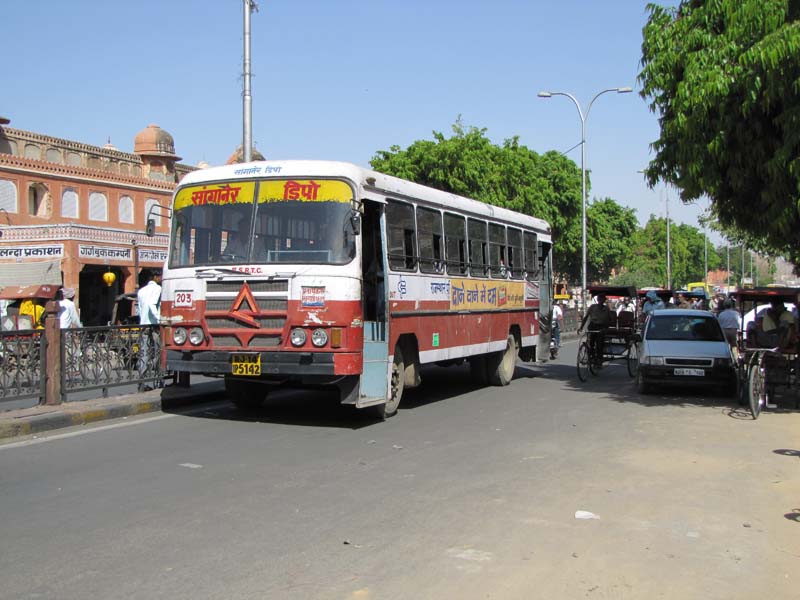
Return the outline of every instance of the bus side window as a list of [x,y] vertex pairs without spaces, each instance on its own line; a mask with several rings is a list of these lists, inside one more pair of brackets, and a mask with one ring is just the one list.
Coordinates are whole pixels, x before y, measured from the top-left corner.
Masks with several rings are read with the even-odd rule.
[[409,271],[415,270],[417,261],[416,244],[416,231],[413,205],[391,200],[387,202],[386,213],[386,218],[388,233],[388,259],[390,268],[394,270]]
[[535,233],[523,232],[524,252],[524,269],[527,274],[527,279],[532,280],[538,280],[539,276],[539,264],[537,258],[537,237]]
[[447,273],[450,275],[464,275],[467,271],[466,240],[466,221],[464,217],[459,216],[449,213],[444,214],[445,244]]
[[469,256],[470,275],[480,277],[486,277],[488,272],[487,249],[487,226],[486,222],[473,219],[468,219],[468,226]]
[[508,246],[508,265],[510,269],[510,274],[512,279],[521,279],[524,271],[523,266],[523,253],[522,234],[521,230],[509,227],[507,230]]
[[420,271],[426,273],[443,273],[442,230],[442,221],[440,211],[417,207],[417,219],[419,243],[420,250],[419,255]]
[[505,226],[496,224],[489,224],[489,247],[491,275],[494,278],[507,278],[507,273],[506,240],[506,230]]

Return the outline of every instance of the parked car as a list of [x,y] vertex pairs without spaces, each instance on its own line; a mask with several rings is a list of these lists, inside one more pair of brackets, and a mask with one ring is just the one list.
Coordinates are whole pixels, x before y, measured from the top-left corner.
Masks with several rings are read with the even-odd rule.
[[720,386],[733,395],[736,390],[736,376],[731,348],[726,341],[717,319],[710,312],[695,310],[665,309],[651,314],[646,321],[639,343],[639,367],[637,382],[639,391],[646,394],[653,385]]

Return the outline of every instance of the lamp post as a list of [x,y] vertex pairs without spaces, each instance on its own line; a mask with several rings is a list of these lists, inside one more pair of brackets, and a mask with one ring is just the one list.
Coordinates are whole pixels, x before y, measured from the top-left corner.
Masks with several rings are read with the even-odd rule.
[[571,93],[556,91],[539,91],[538,98],[550,98],[554,96],[564,96],[570,99],[575,105],[578,111],[581,122],[581,159],[582,193],[581,197],[582,209],[582,289],[581,293],[582,303],[582,313],[586,312],[587,264],[587,226],[586,167],[585,155],[586,139],[586,122],[593,103],[600,96],[608,92],[629,93],[633,90],[629,87],[617,87],[601,90],[591,99],[584,114],[579,102]]

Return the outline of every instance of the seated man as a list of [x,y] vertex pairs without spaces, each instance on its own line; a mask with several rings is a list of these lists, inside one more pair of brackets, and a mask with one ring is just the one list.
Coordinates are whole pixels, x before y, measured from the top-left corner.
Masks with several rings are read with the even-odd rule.
[[610,322],[610,309],[606,303],[606,296],[603,294],[599,294],[596,299],[596,303],[591,305],[584,316],[578,331],[579,335],[582,331],[588,320],[588,335],[590,347],[592,348],[595,364],[598,365],[602,363],[604,339],[605,339],[605,333],[609,326]]
[[792,312],[786,310],[783,302],[780,298],[771,300],[770,305],[763,318],[761,326],[761,337],[758,344],[773,347],[778,347],[783,350],[792,352],[796,350],[797,340],[797,335],[795,319]]

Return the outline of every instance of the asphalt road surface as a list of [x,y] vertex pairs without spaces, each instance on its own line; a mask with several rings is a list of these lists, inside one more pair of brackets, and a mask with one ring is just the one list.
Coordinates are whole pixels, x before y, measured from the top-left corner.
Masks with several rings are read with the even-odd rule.
[[622,364],[609,366],[584,385],[575,376],[573,341],[555,363],[518,367],[515,380],[506,388],[471,386],[466,368],[428,369],[422,388],[408,392],[397,417],[378,423],[322,394],[279,393],[258,412],[244,416],[222,399],[184,413],[147,415],[0,445],[0,599],[118,599],[487,599],[800,599],[800,413],[789,398],[754,422],[732,399],[703,392],[665,390],[639,397]]

